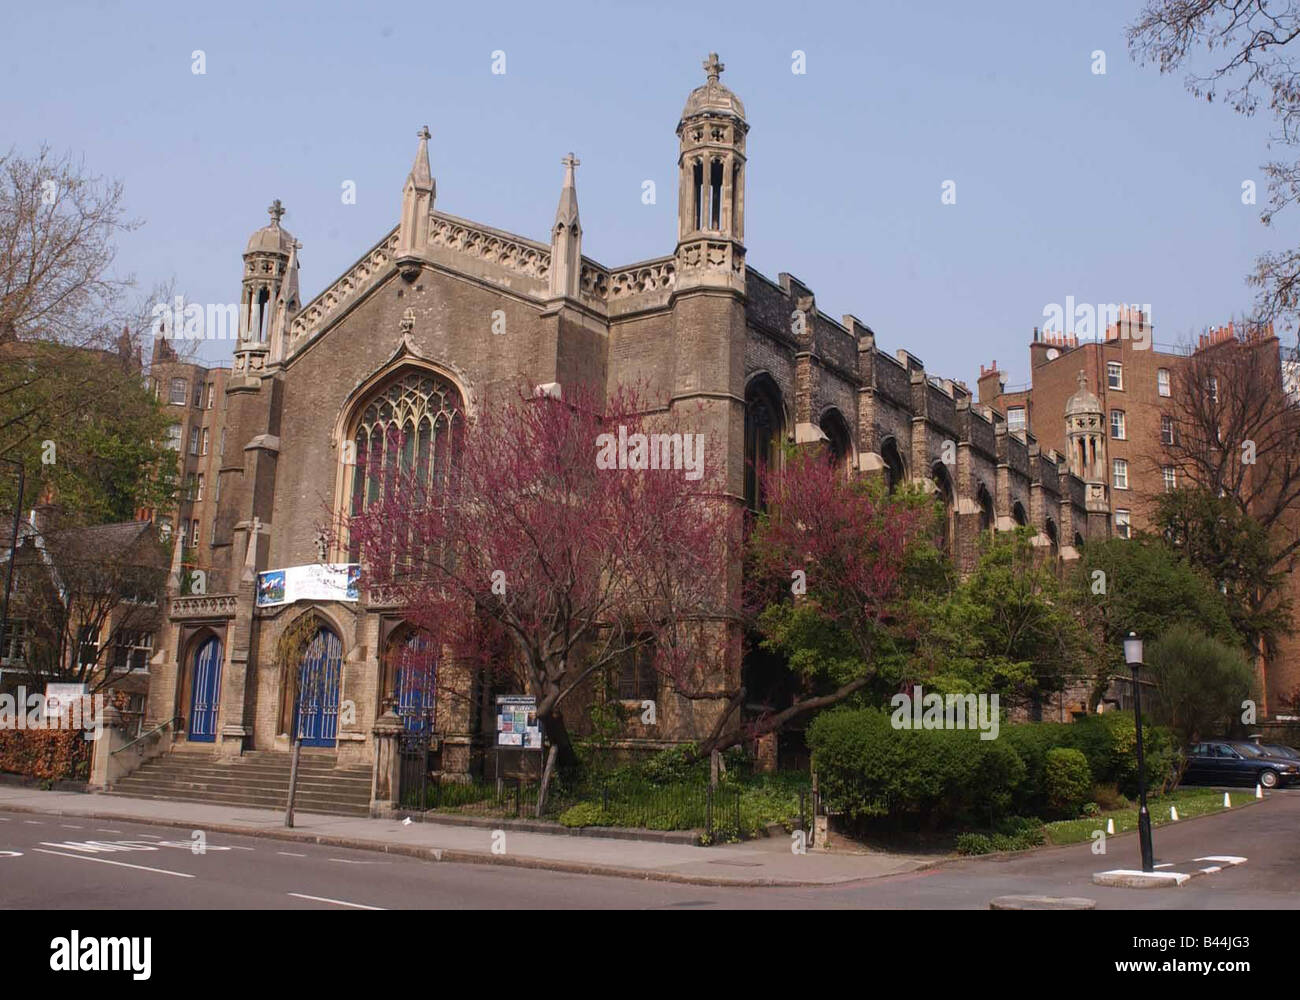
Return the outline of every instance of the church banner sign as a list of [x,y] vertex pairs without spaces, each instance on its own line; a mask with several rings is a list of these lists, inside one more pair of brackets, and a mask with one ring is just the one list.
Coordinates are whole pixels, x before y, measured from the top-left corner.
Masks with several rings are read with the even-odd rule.
[[258,607],[268,607],[292,603],[302,600],[331,601],[359,601],[358,585],[360,566],[356,563],[326,563],[283,568],[258,574],[256,603]]

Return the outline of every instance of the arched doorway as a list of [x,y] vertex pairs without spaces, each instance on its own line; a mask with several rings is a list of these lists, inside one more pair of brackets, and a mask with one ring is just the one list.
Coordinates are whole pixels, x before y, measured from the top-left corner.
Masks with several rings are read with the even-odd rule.
[[336,633],[324,626],[319,626],[309,643],[299,666],[297,692],[294,715],[295,725],[294,732],[301,737],[304,747],[334,747],[336,743],[342,658],[342,644]]
[[1019,501],[1013,503],[1012,514],[1013,519],[1018,526],[1028,526],[1028,517],[1025,508]]
[[979,516],[979,525],[981,532],[992,532],[996,522],[995,511],[991,495],[985,486],[981,484],[977,492],[976,500]]
[[196,647],[192,659],[192,671],[189,721],[187,739],[194,742],[214,742],[219,707],[223,654],[222,641],[215,636],[211,636]]
[[427,733],[433,730],[435,720],[436,698],[437,660],[433,642],[425,632],[412,628],[406,628],[397,633],[390,642],[385,662],[386,679],[384,693],[407,731],[413,733]]
[[955,515],[955,493],[952,480],[944,463],[936,461],[931,470],[931,477],[935,487],[935,491],[942,505],[942,546],[949,555],[956,555],[955,539],[956,534]]

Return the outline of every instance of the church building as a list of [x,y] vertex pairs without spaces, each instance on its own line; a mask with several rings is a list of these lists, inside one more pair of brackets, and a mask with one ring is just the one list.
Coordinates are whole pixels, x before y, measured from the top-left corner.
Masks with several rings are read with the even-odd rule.
[[[445,463],[454,431],[518,385],[614,387],[640,381],[730,448],[721,458],[729,491],[752,506],[758,503],[755,468],[781,460],[783,443],[820,443],[853,472],[922,483],[942,497],[947,513],[946,540],[961,567],[972,565],[981,533],[1031,526],[1049,556],[1069,561],[1087,538],[1109,535],[1110,515],[1092,460],[1069,462],[975,399],[964,383],[933,375],[906,349],[886,354],[865,322],[821,313],[813,289],[788,273],[769,279],[746,261],[748,121],[744,104],[721,80],[724,66],[713,53],[676,122],[679,151],[675,241],[657,258],[615,266],[587,255],[579,209],[577,158],[563,157],[558,205],[542,240],[510,233],[444,211],[430,167],[426,127],[402,189],[396,223],[312,301],[300,300],[300,245],[283,226],[279,201],[244,249],[239,338],[215,408],[212,441],[222,441],[206,486],[212,522],[197,533],[202,592],[173,593],[152,669],[148,726],[174,721],[169,735],[186,753],[222,759],[287,751],[295,718],[305,720],[308,745],[335,755],[339,769],[367,769],[376,756],[375,724],[397,697],[389,652],[420,641],[381,593],[293,586],[356,561],[346,542],[319,529],[365,507],[367,498],[356,455],[394,430],[413,429],[422,469]],[[466,678],[467,697],[434,709],[438,768],[449,775],[473,772],[488,732],[476,678]],[[660,691],[659,722],[628,733],[628,747],[650,749],[701,736],[689,713],[671,711],[672,692]],[[303,664],[277,668],[273,653],[282,634],[306,620],[313,639]],[[538,230],[551,213],[538,206]]]

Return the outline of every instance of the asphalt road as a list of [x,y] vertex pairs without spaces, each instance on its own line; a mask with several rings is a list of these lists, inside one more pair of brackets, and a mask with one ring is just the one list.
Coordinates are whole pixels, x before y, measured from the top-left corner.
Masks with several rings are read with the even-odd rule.
[[203,854],[193,851],[195,830],[0,811],[0,908],[74,910],[161,909],[595,909],[987,908],[991,898],[1012,893],[1096,898],[1098,908],[1211,909],[1300,908],[1300,790],[1278,792],[1265,804],[1155,829],[1156,862],[1182,872],[1205,866],[1194,860],[1212,855],[1245,856],[1247,863],[1195,879],[1176,889],[1138,890],[1095,887],[1089,879],[1096,870],[1139,867],[1136,837],[1111,838],[1106,857],[1093,856],[1090,844],[1030,852],[1016,857],[963,860],[913,873],[830,887],[808,888],[740,888],[700,886],[489,865],[435,862],[369,852],[222,834],[206,836]]

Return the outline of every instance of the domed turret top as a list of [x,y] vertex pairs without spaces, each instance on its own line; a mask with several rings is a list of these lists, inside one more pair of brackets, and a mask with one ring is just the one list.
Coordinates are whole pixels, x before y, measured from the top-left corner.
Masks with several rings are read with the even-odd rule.
[[1068,399],[1066,406],[1066,417],[1078,414],[1095,414],[1101,412],[1101,405],[1099,399],[1087,388],[1087,377],[1081,368],[1077,374],[1078,388],[1076,392]]
[[707,77],[706,83],[692,91],[688,98],[682,114],[684,119],[708,112],[717,112],[734,115],[744,120],[745,112],[743,104],[737,96],[720,82],[720,75],[726,67],[719,60],[717,53],[710,53],[708,58],[703,64]]
[[271,219],[271,223],[255,232],[249,239],[245,253],[264,252],[288,254],[294,242],[294,236],[280,226],[280,221],[285,212],[280,200],[276,199],[268,209]]

